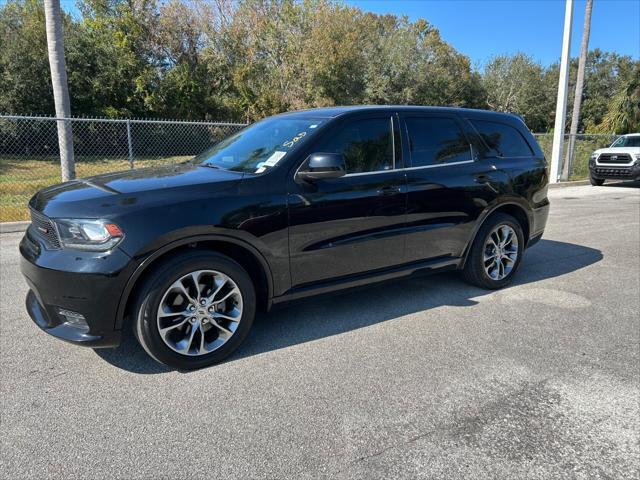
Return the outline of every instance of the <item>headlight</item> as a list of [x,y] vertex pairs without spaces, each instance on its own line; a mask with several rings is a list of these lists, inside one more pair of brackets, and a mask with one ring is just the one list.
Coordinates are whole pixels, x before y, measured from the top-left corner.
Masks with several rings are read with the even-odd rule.
[[640,164],[640,154],[635,154],[636,162],[638,164]]
[[118,226],[105,220],[73,219],[54,219],[62,246],[66,248],[94,251],[105,251],[111,249],[121,241],[124,236],[124,234]]

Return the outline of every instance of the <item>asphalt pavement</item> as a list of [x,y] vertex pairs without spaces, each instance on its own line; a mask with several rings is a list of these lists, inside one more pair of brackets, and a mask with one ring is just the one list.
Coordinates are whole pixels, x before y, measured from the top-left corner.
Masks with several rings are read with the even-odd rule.
[[187,374],[168,370],[153,362],[131,338],[116,350],[92,350],[65,344],[44,334],[30,321],[23,306],[27,288],[19,272],[18,234],[0,234],[0,479],[268,478],[394,478],[542,478],[638,478],[640,474],[640,189],[636,183],[599,186],[579,186],[551,189],[552,211],[543,240],[527,252],[514,286],[494,293],[466,285],[454,274],[412,278],[289,306],[259,317],[245,345],[225,364]]

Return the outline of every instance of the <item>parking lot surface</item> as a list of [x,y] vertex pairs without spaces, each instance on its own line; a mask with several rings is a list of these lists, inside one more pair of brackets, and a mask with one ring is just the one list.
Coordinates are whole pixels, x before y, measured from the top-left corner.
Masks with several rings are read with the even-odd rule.
[[294,305],[260,316],[245,345],[226,363],[193,373],[170,372],[148,358],[132,339],[116,350],[90,350],[66,344],[44,335],[29,319],[23,306],[27,288],[19,272],[18,234],[0,234],[1,262],[0,330],[1,430],[0,478],[125,478],[368,478],[637,478],[640,473],[640,355],[640,190],[637,185],[621,184],[600,187],[580,186],[551,189],[552,210],[544,240],[527,252],[514,286],[494,293],[466,285],[454,274],[412,278]]

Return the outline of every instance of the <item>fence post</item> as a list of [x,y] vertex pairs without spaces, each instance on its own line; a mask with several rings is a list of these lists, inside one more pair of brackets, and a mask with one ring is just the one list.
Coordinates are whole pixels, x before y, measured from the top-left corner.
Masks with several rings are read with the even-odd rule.
[[568,181],[571,175],[572,171],[573,160],[575,147],[576,138],[576,134],[569,134],[567,140],[568,140],[567,144],[568,146],[566,150],[565,158],[561,170],[561,181]]
[[127,132],[128,150],[128,159],[129,161],[130,169],[134,169],[133,149],[132,145],[132,141],[130,124],[130,120],[128,118],[126,121]]

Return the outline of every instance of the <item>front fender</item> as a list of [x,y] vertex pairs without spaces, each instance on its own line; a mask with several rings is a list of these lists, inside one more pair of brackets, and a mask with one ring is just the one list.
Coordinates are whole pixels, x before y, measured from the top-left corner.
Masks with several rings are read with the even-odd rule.
[[137,283],[146,270],[152,266],[156,260],[171,251],[189,244],[210,241],[218,241],[236,245],[247,250],[257,259],[265,273],[267,284],[267,296],[269,303],[274,294],[274,278],[271,266],[259,248],[253,242],[240,238],[249,234],[241,231],[226,231],[222,229],[217,229],[213,232],[208,231],[197,233],[186,234],[185,229],[180,229],[153,241],[146,249],[137,256],[139,263],[125,285],[119,300],[115,323],[115,329],[120,330],[123,324],[127,305]]

